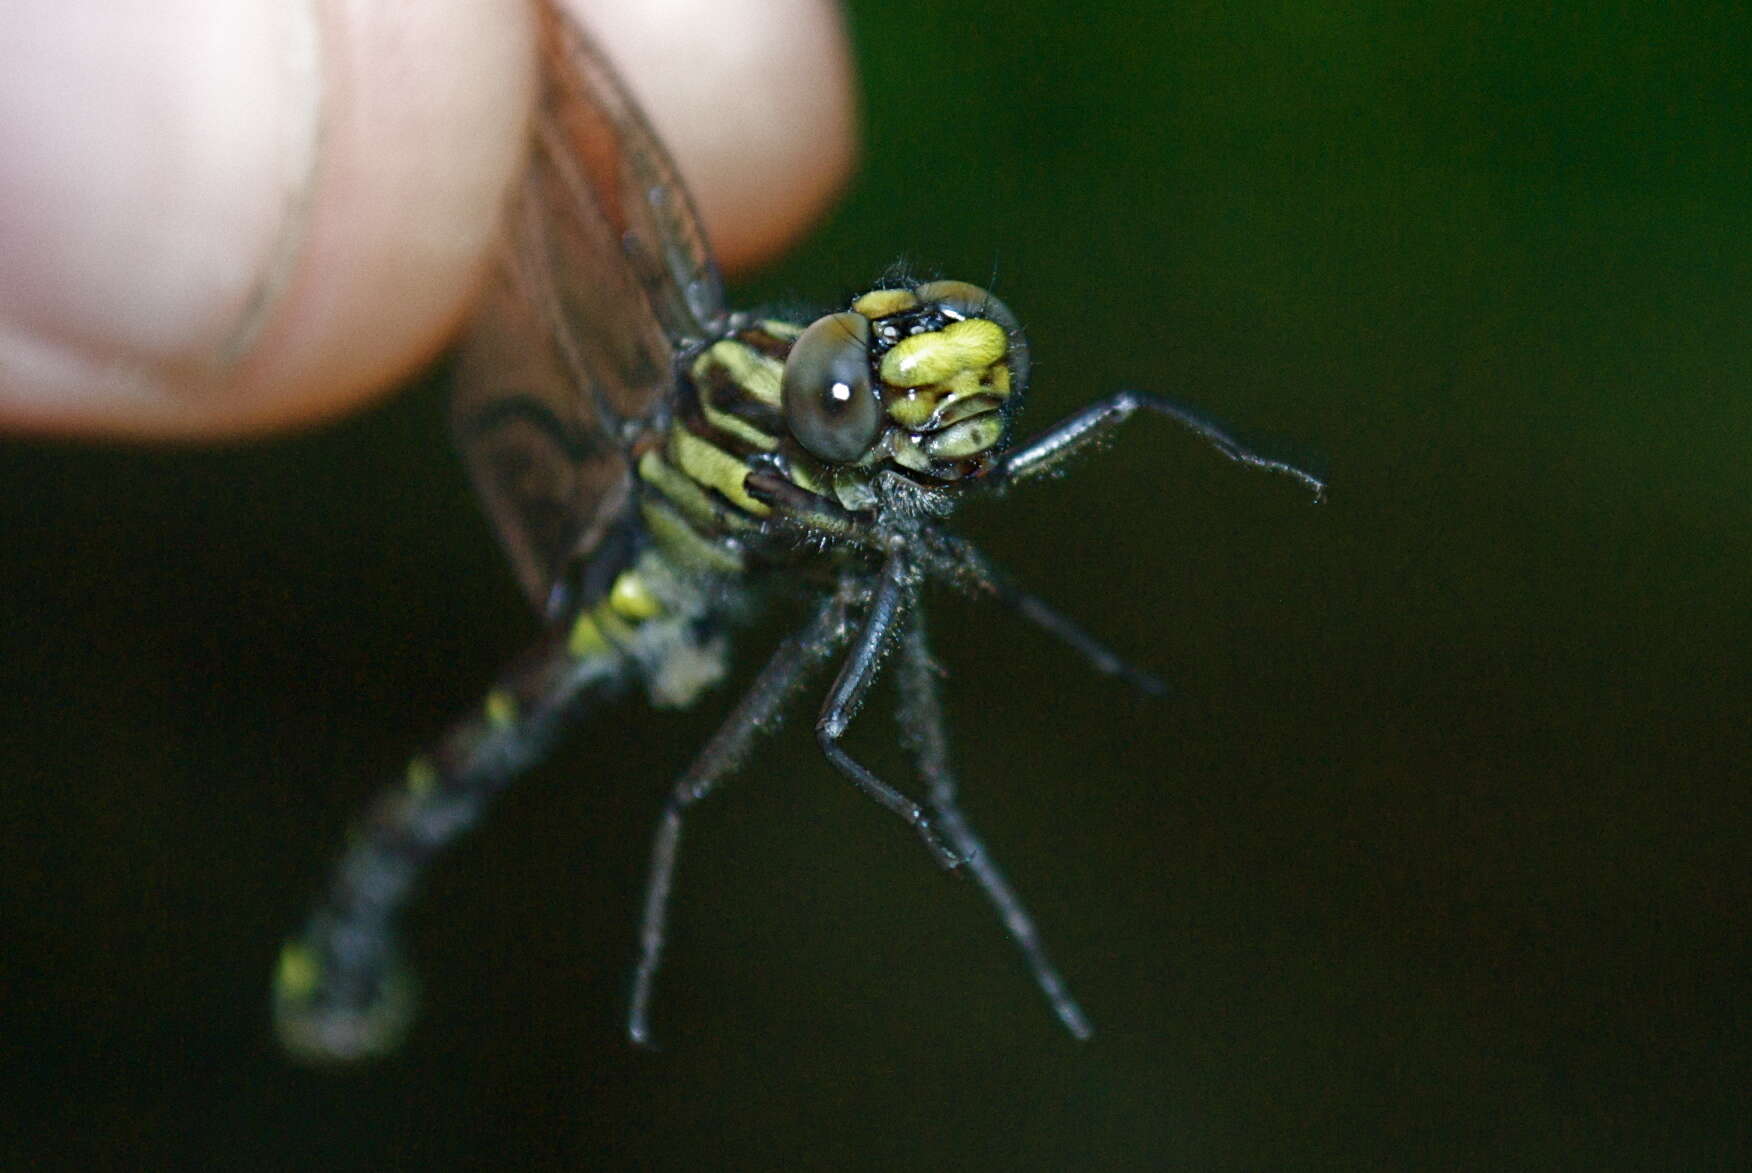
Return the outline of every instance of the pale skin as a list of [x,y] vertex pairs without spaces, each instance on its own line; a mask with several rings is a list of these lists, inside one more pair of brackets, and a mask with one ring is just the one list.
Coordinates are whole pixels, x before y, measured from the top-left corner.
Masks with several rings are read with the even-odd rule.
[[[210,442],[306,426],[343,414],[394,387],[442,349],[464,317],[493,235],[499,200],[515,172],[533,88],[532,28],[524,0],[119,0],[96,8],[53,0],[11,0],[0,8],[0,265],[0,430],[10,434]],[[842,188],[855,162],[857,110],[841,15],[828,0],[564,0],[604,45],[678,160],[726,270],[740,271],[773,256],[807,229]]]

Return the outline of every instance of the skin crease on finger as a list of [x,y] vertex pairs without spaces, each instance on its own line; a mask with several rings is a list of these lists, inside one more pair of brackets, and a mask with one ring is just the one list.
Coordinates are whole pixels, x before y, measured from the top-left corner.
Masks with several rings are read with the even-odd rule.
[[[525,0],[248,0],[119,0],[98,14],[57,0],[12,0],[0,16],[0,42],[23,68],[0,70],[0,428],[15,433],[178,440],[223,439],[320,422],[391,388],[441,348],[464,317],[517,165],[534,87],[531,24]],[[841,17],[826,0],[649,0],[565,0],[603,43],[678,159],[721,259],[732,272],[770,256],[809,226],[838,192],[853,166],[856,112]]]

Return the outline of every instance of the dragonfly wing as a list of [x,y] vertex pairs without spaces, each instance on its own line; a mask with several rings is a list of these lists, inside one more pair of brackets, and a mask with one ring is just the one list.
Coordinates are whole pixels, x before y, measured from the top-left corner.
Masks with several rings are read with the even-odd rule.
[[722,283],[694,205],[677,168],[629,92],[586,32],[550,1],[539,6],[547,93],[544,133],[556,140],[558,152],[581,170],[659,324],[674,338],[697,338],[715,328],[724,311]]
[[508,199],[504,236],[476,314],[460,343],[451,424],[477,487],[527,594],[542,611],[564,610],[563,577],[576,560],[589,554],[624,509],[631,491],[628,447],[659,418],[673,380],[676,352],[707,337],[723,314],[721,284],[696,215],[674,166],[627,91],[585,33],[551,3],[540,6],[542,83],[525,172]]

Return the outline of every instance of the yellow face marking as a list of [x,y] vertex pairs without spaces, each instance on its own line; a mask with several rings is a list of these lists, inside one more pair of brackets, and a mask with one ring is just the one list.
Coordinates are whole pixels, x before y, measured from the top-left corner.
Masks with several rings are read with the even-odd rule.
[[619,616],[635,623],[661,615],[664,609],[662,604],[651,591],[646,580],[633,569],[622,572],[615,580],[608,595],[608,605]]
[[1000,369],[1007,370],[1007,364],[1000,363],[980,370],[965,370],[957,373],[947,381],[951,400],[975,395],[994,393],[992,376]]
[[995,410],[998,405],[997,400],[987,395],[975,395],[964,398],[953,399],[940,410],[934,422],[936,428],[945,428],[950,425],[978,414]]
[[274,984],[277,994],[283,999],[302,1000],[314,993],[320,981],[321,967],[313,952],[302,941],[289,941],[283,947],[277,962]]
[[923,448],[933,459],[959,459],[973,456],[990,448],[1001,437],[1003,426],[1001,418],[993,411],[973,417],[924,439]]
[[770,508],[750,496],[742,486],[748,470],[743,462],[690,432],[685,427],[675,426],[669,432],[668,457],[683,473],[699,484],[715,490],[747,512],[762,517],[770,515]]
[[963,370],[980,371],[1002,358],[1008,349],[1008,337],[1002,326],[985,319],[970,319],[951,323],[941,330],[904,339],[883,355],[879,370],[881,380],[893,387],[913,388],[945,381]]
[[406,788],[410,794],[417,798],[423,797],[431,793],[439,779],[438,771],[429,759],[422,755],[412,758],[407,767],[405,780]]
[[973,414],[995,408],[1008,392],[1008,378],[1002,379],[1003,389],[998,389],[996,375],[1007,372],[1007,364],[1000,363],[982,370],[959,370],[942,382],[908,390],[888,401],[885,410],[891,420],[910,430],[939,429]]
[[891,457],[898,464],[905,468],[920,472],[928,472],[931,466],[931,461],[919,447],[914,436],[904,432],[891,433],[890,445]]
[[851,310],[873,320],[917,307],[919,301],[912,291],[905,289],[888,289],[868,292],[857,298],[852,304]]
[[910,389],[903,395],[887,403],[885,410],[891,420],[910,430],[922,428],[931,418],[937,409],[941,397],[932,389]]
[[869,482],[868,478],[858,470],[850,468],[841,468],[834,473],[833,479],[835,496],[841,505],[850,510],[857,511],[875,508],[879,501]]
[[782,363],[759,353],[733,339],[720,341],[708,349],[694,365],[695,379],[703,378],[703,372],[713,365],[722,368],[739,387],[752,397],[775,408],[781,406]]
[[489,725],[496,730],[506,729],[513,725],[517,718],[517,702],[511,694],[502,689],[493,689],[487,694],[483,706],[483,710]]

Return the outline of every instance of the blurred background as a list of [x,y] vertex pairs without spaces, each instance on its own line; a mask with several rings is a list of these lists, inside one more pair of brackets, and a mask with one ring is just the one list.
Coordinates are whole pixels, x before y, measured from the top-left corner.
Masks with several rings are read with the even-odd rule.
[[[1068,476],[962,512],[957,527],[1173,687],[1155,702],[1093,675],[1038,633],[945,594],[931,599],[968,811],[1032,906],[1099,1032],[1086,1046],[1061,1034],[975,889],[937,874],[913,838],[829,770],[799,719],[690,824],[657,1020],[663,1052],[633,1053],[621,1035],[644,858],[661,793],[734,696],[676,716],[630,703],[576,736],[435,873],[410,923],[426,1012],[400,1056],[363,1072],[310,1073],[283,1062],[267,1027],[267,974],[363,801],[535,631],[448,444],[436,379],[324,432],[217,452],[8,445],[0,451],[0,812],[8,1167],[959,1166],[978,1168],[1423,1166],[1732,1168],[1748,1161],[1748,832],[1752,432],[1752,24],[1736,4],[1439,7],[857,3],[853,5],[871,138],[862,178],[810,244],[739,290],[738,303],[837,304],[895,262],[992,285],[1030,325],[1036,365],[1025,431],[1122,386],[1174,392],[1331,471],[1331,504],[1227,464],[1167,423],[1146,420]],[[885,694],[854,729],[855,750],[902,778]],[[742,681],[782,630],[768,622],[740,637]]]

